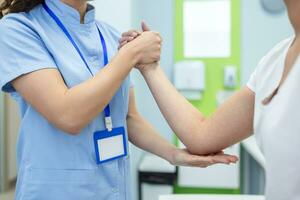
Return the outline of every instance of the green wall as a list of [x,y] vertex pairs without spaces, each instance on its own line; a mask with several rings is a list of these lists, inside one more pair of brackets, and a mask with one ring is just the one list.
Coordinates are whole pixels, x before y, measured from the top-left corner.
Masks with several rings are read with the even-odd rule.
[[[238,70],[238,74],[240,74],[240,0],[232,0],[232,34],[231,38],[232,44],[232,50],[231,57],[227,58],[184,58],[183,31],[183,0],[175,0],[175,31],[174,42],[175,46],[174,51],[174,56],[175,62],[183,60],[200,60],[204,62],[206,66],[206,87],[203,96],[202,100],[198,101],[192,101],[192,104],[198,108],[207,116],[211,114],[216,108],[216,96],[217,92],[224,89],[223,84],[223,77],[224,67],[227,65],[232,65],[236,66]],[[238,82],[240,82],[240,75],[238,75]]]
[[[175,0],[175,9],[174,17],[175,15],[174,46],[174,58],[175,62],[183,60],[200,60],[205,63],[205,79],[206,77],[205,87],[206,87],[201,100],[195,101],[191,101],[192,104],[202,112],[205,116],[209,116],[215,111],[217,106],[216,95],[218,91],[225,90],[223,82],[224,72],[225,66],[230,65],[236,66],[238,74],[238,84],[240,81],[240,61],[241,53],[240,51],[241,47],[240,20],[240,0],[232,0],[232,12],[231,25],[232,29],[231,42],[232,42],[231,47],[231,56],[227,58],[184,58],[184,49],[183,40],[184,36],[183,29],[183,0]],[[188,193],[193,194],[197,193],[214,194],[239,194],[241,189],[229,189],[207,188],[187,188],[179,187],[177,184],[174,188],[174,192],[178,194],[186,194]],[[236,89],[238,90],[239,84]]]

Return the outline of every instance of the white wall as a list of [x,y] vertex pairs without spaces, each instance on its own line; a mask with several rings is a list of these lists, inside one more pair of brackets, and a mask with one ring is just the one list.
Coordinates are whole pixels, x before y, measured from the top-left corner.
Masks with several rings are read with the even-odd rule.
[[[170,79],[172,78],[173,62],[173,6],[173,0],[133,0],[134,4],[134,27],[140,29],[140,22],[143,20],[147,22],[151,29],[159,32],[162,36],[163,40],[163,44],[161,65],[163,69],[167,75]],[[158,108],[142,77],[137,73],[134,74],[136,88],[139,111],[157,128],[163,136],[170,140],[173,138],[172,132],[165,121],[163,117],[160,113]]]
[[96,8],[96,18],[105,22],[108,23],[116,28],[120,31],[129,30],[132,26],[132,0],[94,0],[96,1],[92,1],[92,3]]
[[291,27],[286,12],[281,14],[275,15],[270,14],[264,11],[260,3],[260,0],[242,0],[242,40],[242,82],[246,83],[253,70],[254,70],[259,61],[272,47],[285,38],[290,36],[292,33]]

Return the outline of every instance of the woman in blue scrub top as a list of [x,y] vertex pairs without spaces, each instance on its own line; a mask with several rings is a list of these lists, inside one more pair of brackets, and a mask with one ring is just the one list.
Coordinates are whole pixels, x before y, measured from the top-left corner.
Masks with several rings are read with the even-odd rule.
[[[228,163],[236,161],[236,157],[219,154],[203,157],[189,154],[187,151],[178,149],[160,136],[157,132],[138,112],[135,105],[134,91],[131,85],[129,74],[134,66],[141,66],[158,61],[160,57],[161,39],[158,33],[149,31],[141,33],[133,32],[133,36],[140,34],[138,38],[118,51],[118,47],[120,35],[115,29],[103,22],[95,21],[95,8],[83,0],[13,0],[6,0],[1,4],[0,11],[4,16],[0,22],[0,85],[3,91],[8,92],[18,102],[22,119],[17,147],[18,177],[15,198],[19,200],[61,200],[130,199],[130,183],[129,156],[126,155],[128,139],[136,146],[153,153],[167,160],[174,165],[183,165],[204,167],[217,163]],[[124,152],[119,154],[116,150],[123,146]],[[117,133],[115,139],[110,133]],[[103,145],[105,140],[106,147],[101,149]],[[101,162],[105,155],[106,162]]]

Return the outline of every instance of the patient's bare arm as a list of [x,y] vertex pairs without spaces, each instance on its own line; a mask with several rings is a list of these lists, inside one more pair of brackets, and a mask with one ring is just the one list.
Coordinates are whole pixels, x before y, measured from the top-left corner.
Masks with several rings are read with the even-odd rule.
[[220,151],[250,136],[252,132],[254,109],[254,101],[255,95],[251,90],[246,87],[243,88],[235,94],[228,100],[210,117],[206,118],[181,95],[169,81],[159,66],[154,66],[151,68],[146,68],[142,71],[141,71],[162,113],[175,133],[186,146],[191,153],[198,154],[207,154]]

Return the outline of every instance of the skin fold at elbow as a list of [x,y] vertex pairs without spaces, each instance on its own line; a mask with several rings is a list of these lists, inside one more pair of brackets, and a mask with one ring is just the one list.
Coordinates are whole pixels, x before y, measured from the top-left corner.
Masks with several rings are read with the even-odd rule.
[[79,117],[74,116],[73,114],[69,114],[65,113],[66,114],[61,114],[59,117],[58,115],[54,121],[53,119],[53,122],[54,126],[58,128],[64,132],[68,134],[73,135],[75,136],[80,134],[85,127],[86,125],[82,123],[82,122]]
[[190,135],[189,140],[186,140],[182,143],[184,143],[188,151],[193,154],[198,155],[207,155],[221,152],[223,150],[227,147],[224,146],[224,147],[216,142],[214,138],[208,136],[210,135],[206,134],[205,135],[205,130],[202,128],[197,127],[191,133],[191,137]]
[[199,118],[198,115],[195,115],[191,118],[194,119],[189,121],[190,123],[188,127],[187,126],[183,133],[181,134],[177,134],[182,143],[184,144],[186,149],[191,153],[197,155],[204,155],[210,153],[208,149],[207,150],[208,142],[206,137],[205,139],[203,127],[206,119],[204,118]]
[[187,150],[192,154],[199,155],[208,155],[222,152],[225,149],[230,146],[220,145],[216,144],[215,142],[211,142],[208,140],[203,139],[195,138],[194,142],[188,143],[186,145]]
[[188,145],[190,144],[186,145],[187,150],[192,154],[197,155],[205,155],[212,154],[212,152],[208,151],[209,150],[203,148],[200,144],[196,145],[192,144]]

